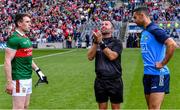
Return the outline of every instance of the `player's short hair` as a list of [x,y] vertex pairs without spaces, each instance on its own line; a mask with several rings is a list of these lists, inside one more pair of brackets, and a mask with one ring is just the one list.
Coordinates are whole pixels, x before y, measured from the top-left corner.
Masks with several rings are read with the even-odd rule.
[[110,20],[113,30],[115,28],[115,24],[111,21]]
[[141,13],[143,13],[147,16],[149,16],[149,10],[147,6],[140,6],[136,8],[132,11],[134,12]]
[[[112,27],[113,30],[115,27],[115,25],[112,21],[112,20],[111,20],[106,19],[102,21],[109,21],[111,23]],[[102,23],[102,22],[101,21],[101,23]]]
[[24,13],[19,13],[21,14],[16,14],[14,22],[17,28],[18,26],[18,22],[22,22],[22,21],[24,17],[29,17],[30,18],[32,17],[28,14]]
[[115,24],[113,22],[111,18],[107,17],[107,18],[102,19],[102,21],[109,21],[111,23],[113,30],[115,28]]

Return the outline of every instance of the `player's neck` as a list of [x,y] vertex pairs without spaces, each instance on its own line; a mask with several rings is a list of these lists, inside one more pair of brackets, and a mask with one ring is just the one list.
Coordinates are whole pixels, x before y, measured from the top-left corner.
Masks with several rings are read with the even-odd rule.
[[103,34],[103,38],[108,38],[112,37],[112,34]]
[[145,19],[144,28],[145,28],[152,22],[150,21],[152,20],[148,19],[146,21]]
[[16,31],[23,36],[24,34],[25,36],[25,33],[22,29],[18,28],[16,28]]

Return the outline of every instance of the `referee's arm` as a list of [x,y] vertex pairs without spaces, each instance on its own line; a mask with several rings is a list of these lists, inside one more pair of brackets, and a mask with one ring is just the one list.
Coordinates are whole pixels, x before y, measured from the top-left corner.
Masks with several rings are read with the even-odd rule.
[[114,41],[114,45],[113,48],[111,48],[107,47],[104,43],[100,43],[100,47],[103,51],[103,52],[107,57],[110,61],[116,60],[121,52],[122,52],[122,47],[123,49],[122,44],[120,41]]
[[87,53],[88,60],[92,61],[95,57],[97,48],[98,45],[95,43],[94,42],[92,46],[88,51],[88,55]]
[[113,61],[114,60],[118,57],[118,53],[114,51],[113,51],[107,47],[103,50],[103,51],[105,55],[109,58],[109,60]]

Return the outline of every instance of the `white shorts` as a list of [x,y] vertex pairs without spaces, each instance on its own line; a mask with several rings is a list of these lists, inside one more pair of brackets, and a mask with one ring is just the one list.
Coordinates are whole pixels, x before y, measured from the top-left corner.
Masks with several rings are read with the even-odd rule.
[[31,94],[32,92],[32,79],[26,79],[24,80],[13,80],[13,91],[12,96],[26,96],[27,94]]

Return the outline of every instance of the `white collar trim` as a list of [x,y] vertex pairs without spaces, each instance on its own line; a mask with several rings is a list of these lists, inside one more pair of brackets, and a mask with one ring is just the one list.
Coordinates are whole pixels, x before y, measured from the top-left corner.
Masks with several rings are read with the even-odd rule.
[[22,36],[26,35],[20,32],[20,31],[16,29],[15,31],[17,32]]

